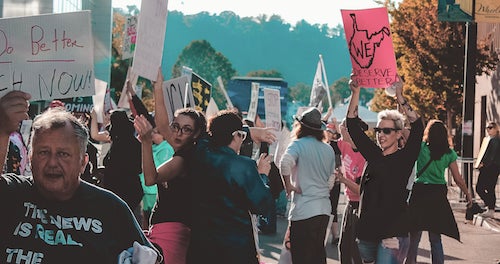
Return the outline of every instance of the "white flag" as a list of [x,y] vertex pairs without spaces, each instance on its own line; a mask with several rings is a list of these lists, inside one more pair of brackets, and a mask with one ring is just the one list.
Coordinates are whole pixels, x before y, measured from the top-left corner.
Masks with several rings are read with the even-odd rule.
[[321,60],[318,63],[311,90],[310,101],[309,106],[312,107],[317,107],[320,105],[323,98],[327,92],[325,87],[326,87],[323,81],[323,74]]

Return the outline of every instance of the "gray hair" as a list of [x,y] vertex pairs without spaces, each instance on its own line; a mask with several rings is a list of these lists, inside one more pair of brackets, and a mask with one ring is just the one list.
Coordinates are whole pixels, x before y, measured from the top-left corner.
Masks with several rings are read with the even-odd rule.
[[80,146],[81,158],[86,153],[89,136],[88,130],[81,120],[80,120],[71,113],[67,111],[63,108],[50,108],[45,111],[39,115],[35,117],[32,127],[31,138],[30,146],[33,146],[33,140],[37,134],[48,130],[62,128],[70,124],[73,128],[74,134]]
[[394,123],[396,129],[402,130],[404,127],[404,116],[400,112],[396,110],[391,110],[387,109],[378,113],[378,122],[380,122],[382,120],[392,120]]

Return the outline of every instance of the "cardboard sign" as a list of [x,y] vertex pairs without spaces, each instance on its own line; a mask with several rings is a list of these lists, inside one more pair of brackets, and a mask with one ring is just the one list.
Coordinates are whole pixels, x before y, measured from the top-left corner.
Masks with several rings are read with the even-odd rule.
[[264,88],[264,92],[265,114],[265,121],[266,127],[271,127],[275,129],[275,131],[281,131],[281,117],[280,96],[280,92],[278,89],[274,89]]
[[130,16],[132,17],[128,17],[125,25],[125,29],[122,47],[122,59],[128,59],[133,57],[135,49],[136,44],[137,32],[137,27],[138,17],[136,16]]
[[387,9],[385,7],[360,10],[341,10],[346,38],[351,59],[354,77],[352,77],[361,87],[380,88],[388,87],[396,81],[397,69],[396,62],[388,19]]
[[22,17],[0,19],[0,96],[14,90],[20,90],[31,94],[33,100],[43,100],[58,99],[94,95],[94,88],[93,41],[91,33],[90,11]]
[[137,36],[137,42],[134,55],[133,64],[133,70],[136,74],[152,81],[156,81],[158,69],[161,65],[166,28],[167,14],[167,0],[148,0],[146,1],[141,1],[141,9],[139,17]]
[[[186,87],[187,85],[189,88],[187,76],[182,76],[180,77],[168,80],[163,83],[163,90],[165,105],[167,112],[169,116],[169,120],[173,120],[175,111],[184,107]],[[188,89],[187,99],[188,103],[185,107],[189,107],[193,108],[195,104],[192,93],[191,89]]]

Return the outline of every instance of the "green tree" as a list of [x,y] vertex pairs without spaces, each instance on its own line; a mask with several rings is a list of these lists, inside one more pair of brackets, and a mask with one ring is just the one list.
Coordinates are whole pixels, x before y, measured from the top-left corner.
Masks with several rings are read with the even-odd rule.
[[[457,123],[461,119],[463,95],[463,82],[465,43],[465,24],[458,22],[440,22],[437,18],[437,6],[434,0],[403,0],[396,9],[394,1],[389,3],[389,12],[392,19],[391,25],[393,42],[400,74],[405,83],[404,93],[410,98],[410,103],[425,119],[434,118],[445,119],[449,129],[456,127]],[[490,50],[486,39],[484,44],[478,45],[478,56],[476,74],[489,73],[499,61],[497,55]],[[386,108],[395,108],[395,102],[392,98],[388,98],[380,88],[375,93],[372,109],[376,111]]]
[[218,85],[217,79],[220,75],[225,86],[229,80],[237,74],[236,70],[232,66],[231,62],[221,53],[215,50],[207,40],[194,40],[183,49],[173,67],[172,72],[172,77],[175,78],[181,76],[182,66],[185,66],[190,68],[207,81],[212,84],[212,96],[220,109],[225,103],[225,98],[221,90],[216,88]]

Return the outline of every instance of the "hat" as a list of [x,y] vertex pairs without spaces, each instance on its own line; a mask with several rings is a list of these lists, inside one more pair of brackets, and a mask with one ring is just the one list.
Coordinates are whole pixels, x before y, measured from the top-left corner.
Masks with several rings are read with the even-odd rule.
[[326,128],[325,124],[321,121],[321,114],[318,109],[313,107],[305,111],[300,115],[295,115],[293,116],[295,120],[296,120],[302,125],[308,128],[315,130],[325,130]]

